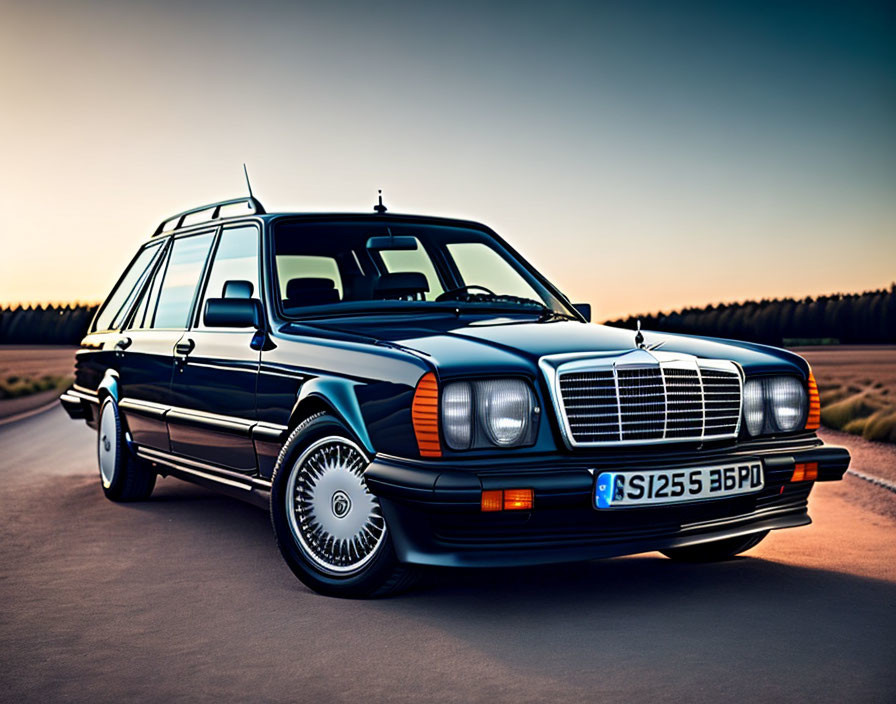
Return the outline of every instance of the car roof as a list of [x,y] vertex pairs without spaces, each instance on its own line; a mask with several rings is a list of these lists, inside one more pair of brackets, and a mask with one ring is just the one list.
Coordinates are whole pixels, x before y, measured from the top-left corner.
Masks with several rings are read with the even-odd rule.
[[[152,236],[154,238],[195,231],[222,224],[255,221],[267,223],[282,219],[313,222],[352,221],[411,223],[473,228],[495,234],[490,228],[479,222],[467,219],[441,216],[398,213],[366,212],[314,212],[286,211],[269,213],[265,211],[228,217],[215,217],[187,224],[182,224],[187,216],[215,208],[215,203],[169,217],[160,224]],[[175,221],[175,226],[170,228],[165,226]]]

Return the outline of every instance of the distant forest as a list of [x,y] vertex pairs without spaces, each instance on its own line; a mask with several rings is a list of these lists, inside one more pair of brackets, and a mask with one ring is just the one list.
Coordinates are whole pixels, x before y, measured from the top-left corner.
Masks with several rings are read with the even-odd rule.
[[[896,283],[891,288],[852,294],[837,294],[799,299],[788,298],[706,306],[702,308],[688,308],[678,312],[649,314],[608,321],[610,325],[633,328],[640,318],[643,329],[737,339],[775,345],[790,345],[820,343],[865,344],[896,343]],[[98,306],[74,305],[21,306],[0,308],[0,344],[78,344],[86,331]]]
[[852,294],[837,294],[799,299],[767,299],[684,309],[678,312],[649,314],[608,321],[609,325],[634,328],[639,318],[643,329],[736,339],[779,346],[806,344],[869,344],[896,343],[896,283],[889,288]]
[[98,305],[68,304],[69,305],[21,306],[0,308],[0,344],[36,344],[77,345],[84,336],[97,309]]

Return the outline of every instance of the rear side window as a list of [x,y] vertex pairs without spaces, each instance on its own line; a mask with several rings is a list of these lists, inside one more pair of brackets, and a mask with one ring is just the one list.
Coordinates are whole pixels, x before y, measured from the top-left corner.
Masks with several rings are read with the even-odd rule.
[[188,326],[193,303],[213,238],[213,233],[178,238],[173,244],[156,306],[152,328],[165,328],[182,329]]
[[147,277],[151,274],[152,265],[160,248],[161,242],[155,242],[142,249],[134,259],[119,282],[110,294],[96,318],[92,327],[92,331],[102,331],[119,329],[123,323],[136,297],[140,292]]
[[161,255],[161,261],[156,267],[149,284],[144,288],[144,292],[135,310],[128,327],[132,329],[138,329],[151,328],[161,287],[170,254],[170,248],[166,254]]

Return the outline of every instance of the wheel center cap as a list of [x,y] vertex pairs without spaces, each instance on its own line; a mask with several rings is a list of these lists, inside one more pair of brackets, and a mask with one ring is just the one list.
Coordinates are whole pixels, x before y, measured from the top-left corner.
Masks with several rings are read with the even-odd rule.
[[344,518],[351,511],[351,499],[344,491],[340,490],[334,493],[331,499],[331,509],[334,515],[338,518]]
[[102,439],[103,444],[105,452],[109,452],[111,448],[111,444],[107,436],[104,435]]

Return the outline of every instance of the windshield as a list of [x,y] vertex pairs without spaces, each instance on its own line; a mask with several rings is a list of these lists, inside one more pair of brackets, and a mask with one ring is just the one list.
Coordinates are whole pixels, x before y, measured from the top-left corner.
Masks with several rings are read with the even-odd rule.
[[275,224],[273,234],[275,290],[279,292],[282,311],[287,317],[302,317],[326,314],[418,308],[517,312],[574,317],[573,313],[519,261],[487,232],[468,228],[391,222],[310,222],[283,221]]

